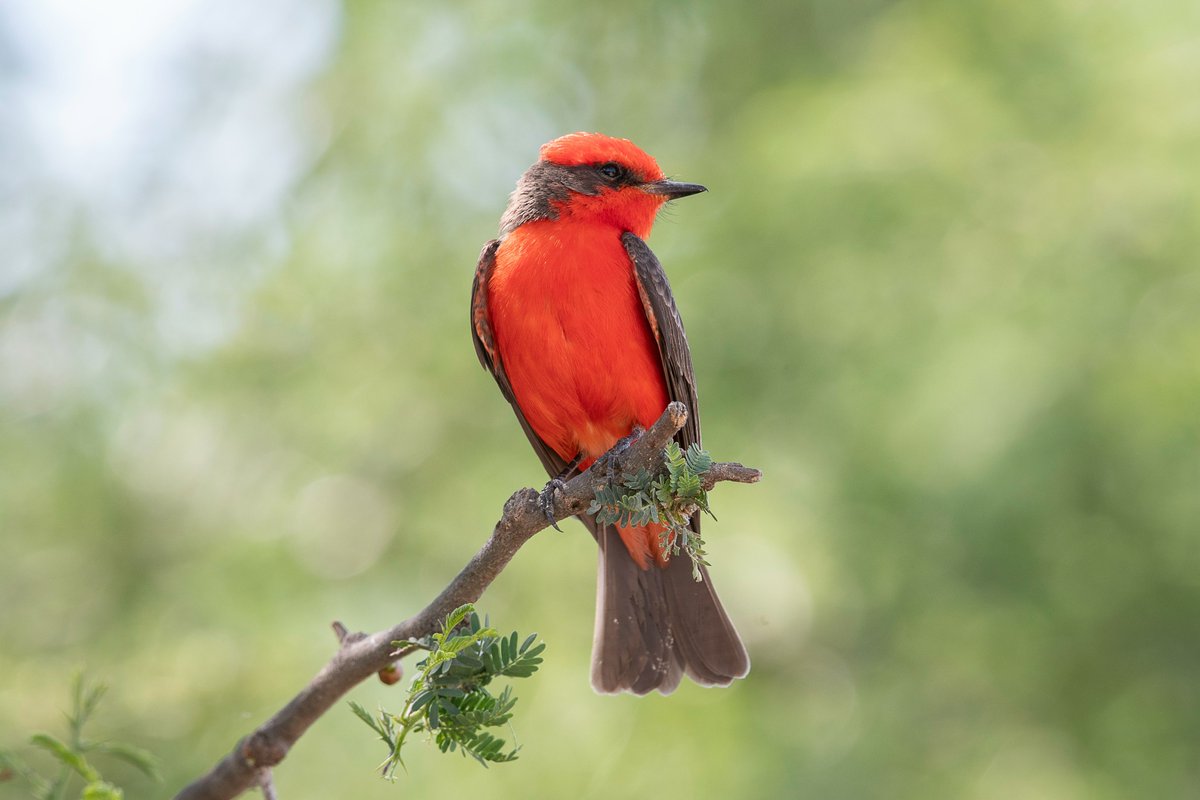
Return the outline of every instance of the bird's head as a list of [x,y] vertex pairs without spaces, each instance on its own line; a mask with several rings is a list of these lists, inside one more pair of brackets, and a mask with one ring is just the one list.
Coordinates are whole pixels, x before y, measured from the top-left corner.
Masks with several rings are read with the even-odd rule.
[[573,133],[554,140],[541,147],[539,161],[529,168],[518,182],[501,222],[501,234],[505,235],[525,223],[541,219],[577,219],[611,225],[622,231],[630,231],[643,238],[648,236],[657,212],[669,200],[706,191],[704,186],[667,180],[655,160],[631,142],[597,133]]

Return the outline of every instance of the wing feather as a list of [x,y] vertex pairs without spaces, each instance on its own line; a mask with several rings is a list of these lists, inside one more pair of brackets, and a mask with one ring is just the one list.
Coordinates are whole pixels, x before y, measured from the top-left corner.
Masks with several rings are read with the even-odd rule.
[[630,231],[622,235],[622,242],[633,264],[636,283],[646,317],[656,341],[670,399],[687,405],[689,414],[687,422],[676,437],[682,447],[701,443],[700,427],[694,371],[684,327],[673,297],[667,277],[658,259],[643,240]]
[[488,284],[500,241],[492,240],[485,245],[480,255],[472,285],[471,326],[473,343],[482,366],[493,375],[503,395],[512,407],[522,428],[547,472],[552,477],[561,474],[566,467],[566,462],[545,442],[535,433],[517,403],[495,342],[488,310]]

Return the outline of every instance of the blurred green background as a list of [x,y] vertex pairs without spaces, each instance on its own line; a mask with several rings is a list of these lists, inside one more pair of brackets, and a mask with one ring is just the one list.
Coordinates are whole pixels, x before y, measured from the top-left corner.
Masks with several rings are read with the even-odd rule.
[[[491,769],[416,746],[398,786],[372,774],[384,752],[343,705],[319,722],[276,773],[280,796],[387,798],[451,793],[489,797],[1159,798],[1200,796],[1200,189],[1200,6],[1192,2],[865,1],[449,4],[120,0],[87,10],[66,0],[20,0],[0,8],[0,747],[59,724],[76,666],[111,684],[95,734],[134,740],[165,759],[165,787],[113,768],[133,798],[165,795],[206,769],[304,683],[334,651],[330,620],[373,631],[417,611],[478,548],[511,491],[546,478],[468,339],[467,308],[472,269],[516,179],[548,138],[581,129],[633,138],[677,178],[707,183],[711,193],[675,204],[650,239],[670,275],[692,340],[708,448],[764,470],[761,485],[719,487],[708,537],[716,582],[753,655],[752,675],[727,691],[684,686],[671,698],[596,697],[587,685],[596,555],[581,525],[534,539],[480,603],[503,628],[540,632],[550,644],[543,672],[518,687],[519,762]],[[363,705],[397,707],[401,692],[371,683],[352,693]]]

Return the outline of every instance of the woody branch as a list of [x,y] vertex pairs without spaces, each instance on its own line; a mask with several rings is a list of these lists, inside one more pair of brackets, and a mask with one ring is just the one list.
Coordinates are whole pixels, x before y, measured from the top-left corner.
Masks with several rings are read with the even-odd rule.
[[[398,651],[396,643],[426,636],[439,629],[447,615],[462,604],[475,602],[509,562],[524,543],[550,525],[535,489],[525,488],[514,493],[505,504],[502,515],[485,545],[437,597],[417,614],[388,629],[370,634],[348,632],[341,623],[333,623],[340,645],[333,657],[299,693],[263,724],[243,739],[207,773],[179,791],[175,800],[227,800],[257,786],[271,792],[270,769],[281,762],[298,739],[348,691],[372,675],[392,668],[395,661],[409,650]],[[661,466],[663,449],[688,418],[685,404],[672,402],[654,424],[619,456],[619,470],[635,473],[641,467],[653,472]],[[608,471],[603,459],[555,493],[552,515],[557,521],[585,512],[597,490],[606,486]],[[714,463],[704,477],[706,490],[719,481],[754,483],[761,477],[757,470],[735,463]]]

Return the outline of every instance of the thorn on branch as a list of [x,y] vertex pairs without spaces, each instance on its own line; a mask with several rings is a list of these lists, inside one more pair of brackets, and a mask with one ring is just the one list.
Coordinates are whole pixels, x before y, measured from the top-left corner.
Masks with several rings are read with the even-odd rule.
[[340,645],[346,647],[354,644],[366,638],[367,634],[360,632],[350,632],[342,622],[338,621],[333,621],[332,627]]
[[258,784],[262,792],[264,800],[279,800],[273,784],[273,777],[271,769],[265,768],[259,771]]

